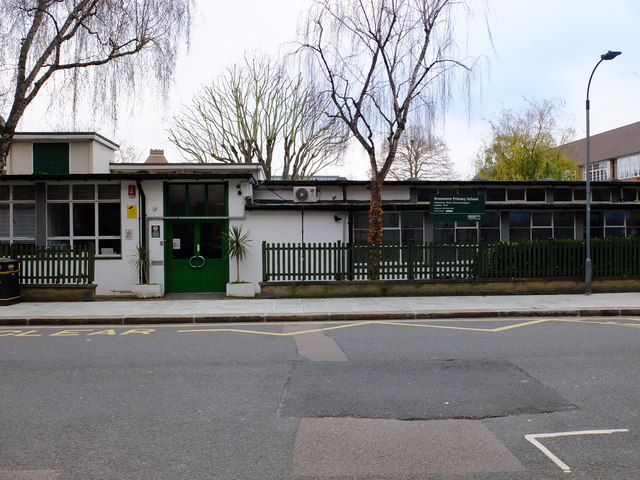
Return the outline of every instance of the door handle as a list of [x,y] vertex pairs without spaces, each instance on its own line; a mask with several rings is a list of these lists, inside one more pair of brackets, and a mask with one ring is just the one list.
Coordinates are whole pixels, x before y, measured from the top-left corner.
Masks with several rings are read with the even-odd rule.
[[206,262],[205,258],[203,256],[197,255],[199,256],[192,256],[189,260],[189,264],[191,268],[198,269],[204,267]]

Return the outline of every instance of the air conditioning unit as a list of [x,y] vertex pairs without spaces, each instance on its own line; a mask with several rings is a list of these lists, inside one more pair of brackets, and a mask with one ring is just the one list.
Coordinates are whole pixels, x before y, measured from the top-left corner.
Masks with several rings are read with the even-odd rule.
[[309,187],[294,187],[293,192],[294,202],[299,203],[318,202],[319,196],[317,188],[311,186]]

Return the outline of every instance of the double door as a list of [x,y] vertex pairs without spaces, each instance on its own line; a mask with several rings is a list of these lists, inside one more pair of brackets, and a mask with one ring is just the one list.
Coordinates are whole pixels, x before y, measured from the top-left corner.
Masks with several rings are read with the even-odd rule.
[[207,292],[224,292],[229,275],[228,260],[226,253],[227,248],[223,235],[227,228],[227,221],[198,221],[181,220],[169,222],[166,228],[165,249],[165,261],[166,289],[168,293]]

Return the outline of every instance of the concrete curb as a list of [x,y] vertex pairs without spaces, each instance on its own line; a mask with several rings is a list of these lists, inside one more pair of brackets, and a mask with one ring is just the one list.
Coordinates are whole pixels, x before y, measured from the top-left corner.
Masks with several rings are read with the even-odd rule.
[[640,309],[630,308],[593,308],[589,309],[531,309],[495,311],[491,310],[435,311],[359,312],[256,314],[211,314],[152,316],[134,315],[115,316],[75,317],[40,316],[8,318],[0,318],[0,326],[57,326],[80,325],[129,325],[174,324],[233,323],[302,322],[405,320],[495,318],[501,319],[512,317],[545,317],[640,316]]

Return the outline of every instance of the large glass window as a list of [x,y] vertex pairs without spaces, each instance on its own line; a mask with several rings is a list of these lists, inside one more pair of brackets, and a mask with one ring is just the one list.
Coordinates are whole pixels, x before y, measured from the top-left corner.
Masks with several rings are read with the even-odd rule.
[[166,213],[170,216],[183,217],[187,216],[196,217],[222,217],[227,215],[226,198],[226,188],[225,184],[193,184],[182,184],[168,183],[166,189],[166,201],[167,209]]
[[575,239],[575,217],[574,212],[560,211],[553,212],[553,237],[561,239]]
[[35,244],[36,215],[35,208],[35,187],[32,185],[2,185],[0,188],[0,243],[12,243]]
[[508,212],[509,228],[509,239],[512,241],[516,241],[531,240],[531,212],[525,211],[512,211]]
[[477,244],[479,241],[491,243],[500,241],[500,213],[496,211],[486,211],[484,218],[481,222],[457,221],[444,221],[434,222],[434,243],[443,244],[459,244],[470,245]]
[[[423,226],[424,212],[385,212],[383,215],[383,243],[388,244],[420,244],[424,243],[424,228]],[[355,243],[366,243],[369,231],[368,218],[368,212],[358,212],[354,214],[354,221],[353,230]]]
[[47,185],[47,245],[76,245],[93,244],[97,255],[105,257],[121,255],[121,216],[120,183],[98,185],[85,183],[69,185]]
[[488,211],[485,213],[484,220],[480,224],[480,241],[488,243],[494,243],[500,241],[500,212],[496,211]]
[[618,173],[617,178],[623,179],[634,178],[640,177],[640,155],[634,155],[618,159],[617,163]]
[[544,211],[540,212],[518,211],[508,212],[509,224],[509,241],[544,240],[555,238],[570,239],[575,238],[575,216],[574,212],[566,211]]

